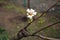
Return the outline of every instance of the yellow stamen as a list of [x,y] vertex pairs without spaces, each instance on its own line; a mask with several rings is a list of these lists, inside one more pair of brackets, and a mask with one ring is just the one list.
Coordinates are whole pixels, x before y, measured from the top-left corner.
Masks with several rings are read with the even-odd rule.
[[32,13],[29,13],[30,16],[32,16]]

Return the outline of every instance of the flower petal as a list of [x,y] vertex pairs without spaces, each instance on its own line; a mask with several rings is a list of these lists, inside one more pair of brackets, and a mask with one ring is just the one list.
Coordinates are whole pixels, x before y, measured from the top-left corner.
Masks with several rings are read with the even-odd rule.
[[32,13],[36,10],[31,9],[30,12]]
[[31,19],[32,19],[32,16],[26,16]]
[[34,12],[33,15],[36,15],[37,13],[38,12]]
[[29,13],[30,13],[30,9],[25,10]]
[[33,17],[35,15],[30,15]]
[[26,14],[29,15],[29,13]]

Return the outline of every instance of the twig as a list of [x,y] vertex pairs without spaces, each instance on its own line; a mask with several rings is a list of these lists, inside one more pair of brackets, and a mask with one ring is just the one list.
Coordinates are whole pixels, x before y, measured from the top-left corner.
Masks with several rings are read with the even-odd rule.
[[57,21],[59,22],[54,23],[43,28],[33,33],[32,35],[34,35],[39,32],[48,28],[59,23],[60,23],[60,21]]
[[41,15],[31,22],[27,24],[24,28],[25,29],[27,29],[28,26],[38,19],[44,15],[44,13],[41,14]]
[[31,35],[34,36],[35,36],[42,39],[47,40],[60,40],[60,39],[48,37],[44,36],[40,34],[36,35]]
[[27,5],[29,9],[30,7],[30,0],[28,0],[28,5]]
[[45,13],[50,9],[55,6],[59,1],[60,3],[60,0],[59,0],[54,4],[52,4],[54,5],[50,7],[45,11],[38,17],[30,23],[28,23],[24,28],[26,31],[27,29],[27,27],[35,21],[44,15],[44,13]]
[[[44,15],[44,13],[45,13],[50,9],[56,5],[60,0],[58,1],[50,7],[38,17],[30,23],[28,23],[25,27],[20,30],[19,31],[17,34],[18,36],[17,37],[18,40],[24,37],[27,37],[31,35],[27,32],[27,27],[29,27],[29,25],[38,19]],[[30,36],[32,36],[41,31],[47,28],[48,28],[53,25],[60,23],[60,22],[56,22],[58,23],[55,23],[46,27],[39,30],[35,32]],[[26,32],[28,33],[25,33]],[[20,35],[18,35],[18,34],[19,34]],[[22,35],[21,36],[21,34],[22,34]],[[26,35],[27,34],[29,35]]]

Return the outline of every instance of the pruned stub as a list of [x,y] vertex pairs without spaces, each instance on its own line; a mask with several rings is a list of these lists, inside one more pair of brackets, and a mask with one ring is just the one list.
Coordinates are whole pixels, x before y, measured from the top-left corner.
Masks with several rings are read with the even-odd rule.
[[28,33],[30,32],[28,32],[24,29],[20,30],[17,34],[17,39],[22,39],[20,38],[26,37],[31,34]]

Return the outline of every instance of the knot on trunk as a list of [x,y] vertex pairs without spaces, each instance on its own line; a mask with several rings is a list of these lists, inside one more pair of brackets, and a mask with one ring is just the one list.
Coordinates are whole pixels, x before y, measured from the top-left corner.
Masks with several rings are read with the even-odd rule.
[[25,29],[23,29],[19,31],[17,35],[17,38],[20,39],[24,37],[26,37],[30,35]]

